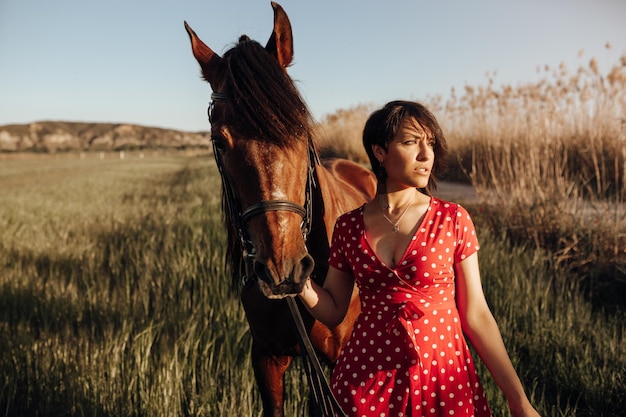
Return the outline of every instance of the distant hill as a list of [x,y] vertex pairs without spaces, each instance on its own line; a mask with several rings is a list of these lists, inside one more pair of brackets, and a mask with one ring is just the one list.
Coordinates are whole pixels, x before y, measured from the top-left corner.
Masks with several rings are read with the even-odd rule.
[[29,124],[17,124],[0,126],[0,152],[51,152],[78,150],[82,151],[99,150],[117,150],[167,148],[181,149],[186,148],[206,148],[210,146],[210,132],[187,132],[128,124],[41,121]]

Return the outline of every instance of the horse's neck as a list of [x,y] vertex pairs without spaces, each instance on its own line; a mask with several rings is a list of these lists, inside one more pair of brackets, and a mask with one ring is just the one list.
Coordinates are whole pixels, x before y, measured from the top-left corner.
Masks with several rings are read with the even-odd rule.
[[324,220],[329,238],[330,237],[337,217],[346,212],[355,209],[371,199],[375,195],[376,181],[371,171],[353,162],[343,159],[325,159],[316,168],[316,176],[324,204]]

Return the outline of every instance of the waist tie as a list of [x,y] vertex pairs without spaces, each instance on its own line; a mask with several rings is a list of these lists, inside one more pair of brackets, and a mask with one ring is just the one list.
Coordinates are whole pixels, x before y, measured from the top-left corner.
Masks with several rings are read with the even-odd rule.
[[405,300],[398,304],[397,305],[397,309],[392,319],[387,324],[386,329],[388,333],[398,335],[402,332],[405,332],[412,344],[407,351],[410,359],[415,359],[417,364],[419,360],[418,351],[418,345],[416,337],[415,328],[413,325],[413,321],[421,319],[424,315],[423,311],[418,308],[415,303]]

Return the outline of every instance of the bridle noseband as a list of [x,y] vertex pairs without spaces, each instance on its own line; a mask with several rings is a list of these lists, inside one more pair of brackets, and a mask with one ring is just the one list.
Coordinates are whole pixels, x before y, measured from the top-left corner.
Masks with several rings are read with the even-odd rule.
[[[213,141],[213,150],[217,166],[221,177],[226,206],[239,238],[242,250],[242,256],[245,268],[245,276],[241,278],[244,286],[251,284],[257,278],[252,265],[256,256],[256,250],[248,235],[246,225],[250,219],[270,211],[288,211],[296,213],[302,217],[301,230],[305,243],[311,230],[312,216],[312,191],[315,186],[315,163],[319,163],[319,158],[309,138],[308,155],[308,172],[304,206],[298,204],[288,200],[268,200],[260,201],[242,210],[240,201],[235,194],[234,190],[225,170],[221,154]],[[211,115],[215,101],[226,101],[230,98],[227,94],[212,92],[211,101],[208,108],[209,121],[211,121]]]

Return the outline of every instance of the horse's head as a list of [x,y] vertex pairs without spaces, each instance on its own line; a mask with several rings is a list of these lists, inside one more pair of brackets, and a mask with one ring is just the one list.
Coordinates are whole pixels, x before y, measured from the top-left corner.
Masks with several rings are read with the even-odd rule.
[[291,25],[285,12],[278,4],[272,2],[274,13],[274,29],[265,47],[243,35],[237,44],[221,57],[199,39],[185,21],[185,27],[190,37],[193,54],[200,64],[202,76],[210,85],[213,91],[209,115],[216,160],[221,172],[227,221],[231,234],[238,235],[241,253],[246,262],[246,276],[255,274],[263,292],[268,298],[280,298],[300,292],[306,279],[312,272],[315,263],[305,247],[306,230],[310,223],[310,201],[314,152],[312,148],[311,119],[310,113],[286,71],[293,57]]

